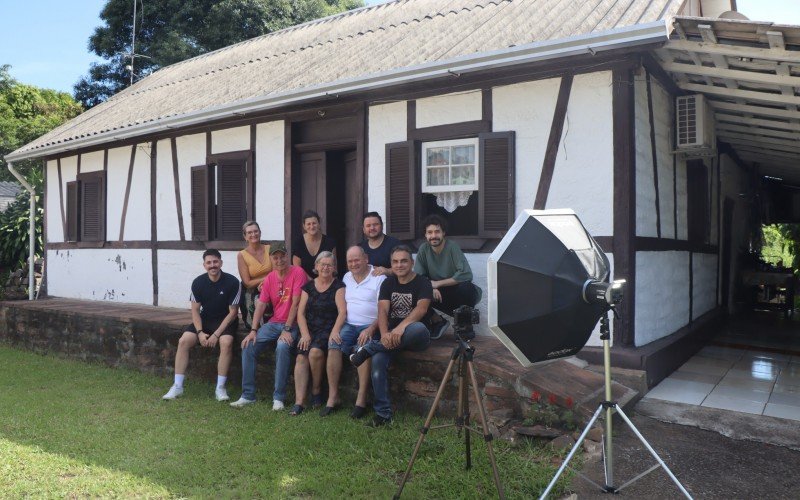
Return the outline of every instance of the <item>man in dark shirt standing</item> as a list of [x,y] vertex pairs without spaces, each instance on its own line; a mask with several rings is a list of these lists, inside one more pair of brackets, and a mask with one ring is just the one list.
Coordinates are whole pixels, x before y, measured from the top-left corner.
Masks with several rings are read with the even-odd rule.
[[391,275],[391,253],[392,249],[400,244],[399,240],[383,233],[383,222],[381,216],[375,211],[366,213],[363,217],[363,228],[364,240],[359,244],[365,251],[368,257],[368,264],[373,266],[372,274],[376,276],[381,274],[386,275]]
[[373,340],[367,343],[356,353],[349,358],[356,367],[372,356],[371,376],[374,394],[374,409],[376,414],[372,422],[372,426],[381,426],[392,422],[392,410],[389,395],[388,369],[392,355],[400,350],[423,351],[430,345],[429,319],[431,315],[430,306],[433,296],[433,291],[430,281],[412,270],[414,262],[410,248],[404,245],[398,245],[391,253],[391,261],[393,276],[388,277],[381,285],[378,300],[378,326],[380,333],[380,340]]
[[220,252],[214,249],[208,249],[203,254],[203,263],[206,273],[199,276],[192,283],[190,296],[192,319],[192,323],[184,328],[184,332],[179,340],[176,354],[174,384],[162,399],[171,400],[181,396],[184,392],[183,385],[186,369],[188,365],[190,349],[199,343],[202,347],[213,349],[218,343],[220,348],[217,383],[215,394],[217,401],[229,400],[225,386],[232,355],[232,347],[235,333],[238,328],[238,306],[241,294],[239,280],[233,276],[221,271],[222,261]]

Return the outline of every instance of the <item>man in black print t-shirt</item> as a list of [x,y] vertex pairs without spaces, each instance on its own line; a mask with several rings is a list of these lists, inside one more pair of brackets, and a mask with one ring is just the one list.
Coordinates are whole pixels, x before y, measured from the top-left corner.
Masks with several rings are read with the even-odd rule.
[[215,394],[218,401],[229,400],[225,386],[232,355],[232,348],[234,336],[238,327],[238,306],[241,294],[239,280],[221,270],[222,264],[221,254],[216,249],[208,249],[203,254],[203,265],[206,272],[195,279],[192,284],[190,297],[192,316],[192,324],[186,326],[178,344],[175,362],[175,379],[173,385],[163,399],[170,400],[183,395],[183,383],[188,362],[190,349],[199,343],[203,347],[213,349],[218,343],[220,348],[217,383]]
[[371,376],[374,394],[374,409],[376,414],[372,423],[375,427],[392,422],[392,410],[389,395],[388,368],[393,353],[402,350],[421,351],[427,349],[430,343],[429,319],[431,314],[430,307],[433,295],[433,291],[430,281],[425,277],[413,272],[413,260],[410,248],[400,244],[391,254],[392,275],[381,284],[378,306],[378,325],[380,333],[380,340],[373,340],[364,345],[359,351],[350,357],[356,367],[372,356]]

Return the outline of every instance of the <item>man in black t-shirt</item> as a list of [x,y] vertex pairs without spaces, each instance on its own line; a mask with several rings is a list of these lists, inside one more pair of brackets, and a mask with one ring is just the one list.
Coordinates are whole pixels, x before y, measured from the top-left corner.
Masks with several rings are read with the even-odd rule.
[[363,218],[363,230],[364,238],[359,245],[363,248],[367,255],[369,264],[373,266],[372,274],[376,276],[381,274],[389,276],[392,274],[391,269],[391,253],[392,249],[401,244],[399,240],[383,233],[383,222],[381,216],[376,212],[367,212]]
[[372,356],[371,376],[374,394],[374,409],[376,414],[372,422],[372,426],[380,426],[392,422],[392,410],[389,395],[388,368],[392,355],[400,350],[423,351],[430,345],[429,319],[431,315],[430,306],[433,296],[432,285],[427,278],[413,272],[413,258],[409,247],[401,245],[395,247],[391,254],[392,275],[381,284],[378,306],[378,325],[380,333],[380,340],[372,340],[349,358],[356,367]]
[[233,276],[221,271],[222,261],[220,252],[214,249],[208,249],[203,254],[203,263],[206,273],[199,276],[192,283],[190,296],[192,319],[192,324],[186,326],[178,344],[175,361],[175,377],[173,386],[162,398],[169,401],[183,395],[183,383],[188,362],[190,349],[199,343],[202,347],[213,349],[218,343],[220,348],[217,383],[215,394],[217,401],[229,400],[225,386],[229,367],[231,362],[234,336],[238,327],[238,306],[241,293],[239,281]]

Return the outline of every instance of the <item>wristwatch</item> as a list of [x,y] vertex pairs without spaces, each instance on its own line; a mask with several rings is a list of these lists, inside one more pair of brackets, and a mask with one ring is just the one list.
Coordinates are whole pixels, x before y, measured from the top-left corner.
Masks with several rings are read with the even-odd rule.
[[283,331],[288,332],[289,332],[293,329],[292,328],[290,325],[286,324],[283,327]]

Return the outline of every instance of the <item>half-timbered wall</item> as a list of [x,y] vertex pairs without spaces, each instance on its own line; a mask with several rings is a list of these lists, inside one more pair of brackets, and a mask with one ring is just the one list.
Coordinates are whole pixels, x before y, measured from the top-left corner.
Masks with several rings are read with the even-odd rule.
[[[46,215],[47,219],[47,285],[49,295],[83,299],[152,304],[176,307],[186,307],[190,281],[203,272],[201,255],[202,248],[192,244],[191,223],[191,187],[189,182],[192,167],[206,164],[208,154],[251,150],[251,126],[243,126],[162,139],[155,142],[154,150],[150,142],[69,156],[47,161]],[[258,171],[256,186],[258,194],[256,213],[266,239],[282,239],[284,232],[283,214],[284,122],[278,121],[255,124],[255,155]],[[82,173],[106,171],[106,243],[77,243],[65,249],[66,187]],[[223,251],[224,271],[238,276],[235,251]]]

